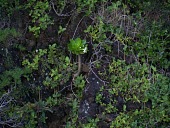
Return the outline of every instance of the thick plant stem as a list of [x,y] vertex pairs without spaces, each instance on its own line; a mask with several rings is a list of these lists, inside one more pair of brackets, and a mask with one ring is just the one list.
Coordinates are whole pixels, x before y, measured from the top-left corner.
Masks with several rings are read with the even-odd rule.
[[81,70],[81,57],[82,56],[78,55],[78,69],[77,73],[74,74],[73,77],[74,78],[78,76],[80,74]]

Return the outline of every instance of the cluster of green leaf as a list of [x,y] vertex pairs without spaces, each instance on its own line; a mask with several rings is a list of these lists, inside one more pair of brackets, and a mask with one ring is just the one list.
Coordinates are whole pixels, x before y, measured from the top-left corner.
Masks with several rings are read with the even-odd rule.
[[[27,75],[31,73],[29,69],[16,67],[17,68],[12,69],[8,71],[7,70],[3,72],[0,76],[0,87],[1,91],[0,92],[0,96],[2,96],[9,92],[10,92],[9,98],[10,96],[13,100],[12,102],[8,103],[10,100],[4,98],[1,102],[5,101],[4,104],[4,109],[2,106],[1,110],[4,112],[0,114],[2,120],[1,123],[4,124],[9,125],[12,127],[16,127],[23,126],[22,120],[23,116],[19,114],[20,111],[25,112],[25,111],[22,107],[25,101],[23,101],[20,103],[15,101],[19,101],[22,99],[28,98],[27,95],[29,91],[29,88],[24,85],[22,79],[23,78],[27,78]],[[7,123],[4,123],[5,121],[6,119],[7,121]],[[8,123],[9,120],[9,124]],[[4,122],[3,121],[4,119]]]
[[[169,91],[170,83],[169,78],[157,73],[156,72],[156,68],[152,66],[151,67],[145,64],[133,63],[135,64],[126,65],[124,61],[118,60],[113,59],[113,62],[110,64],[106,75],[103,72],[101,75],[105,76],[107,80],[110,84],[105,88],[101,88],[101,90],[96,97],[96,102],[98,102],[101,106],[105,107],[104,114],[113,113],[119,113],[115,120],[112,121],[111,127],[153,127],[157,125],[158,126],[164,127],[168,126],[170,109],[169,111]],[[141,104],[141,108],[140,110],[137,108],[133,110],[127,111],[127,107],[126,104],[130,101],[133,107],[133,104],[137,103]],[[120,113],[120,108],[116,108],[119,101],[112,97],[122,97],[123,99],[123,106],[121,111]],[[152,107],[150,108],[147,107],[148,101],[152,102]],[[103,94],[107,92],[109,96],[105,97]],[[110,100],[107,102],[102,102],[106,100]],[[109,75],[108,79],[107,76],[108,73]]]
[[[50,93],[47,91],[52,89],[55,92],[51,94],[47,94],[48,95],[49,95],[46,99],[42,98],[38,99],[41,101],[42,99],[43,101],[47,107],[51,107],[50,108],[57,105],[64,104],[71,106],[73,105],[73,116],[71,113],[67,120],[71,120],[71,124],[75,124],[76,118],[77,112],[77,105],[74,105],[74,97],[70,102],[69,100],[69,104],[65,102],[64,98],[67,98],[61,94],[60,91],[63,89],[61,88],[65,89],[65,86],[69,86],[65,83],[68,83],[70,79],[71,75],[71,72],[76,69],[74,68],[77,67],[72,65],[69,58],[70,57],[64,56],[63,51],[59,50],[59,46],[58,48],[56,44],[52,44],[54,45],[49,45],[49,48],[47,49],[40,49],[35,52],[35,54],[33,54],[34,58],[25,59],[23,62],[23,65],[30,69],[33,73],[34,72],[38,71],[40,73],[36,75],[38,75],[42,77],[42,85],[37,85],[38,88],[39,86],[39,92],[41,92],[43,86],[44,87],[46,88],[45,92]],[[75,93],[76,96],[80,97],[82,96],[82,92],[85,85],[85,81],[82,79],[85,79],[81,76],[76,78],[74,83],[73,84],[76,89],[77,87],[77,91]],[[35,117],[34,121],[35,120],[36,120],[40,117]],[[76,103],[78,102],[76,101],[75,101]],[[75,117],[75,120],[72,119],[74,119]]]
[[[12,94],[11,94],[15,100],[20,100],[23,101],[20,103],[16,102],[16,104],[15,105],[11,104],[10,108],[14,110],[9,111],[10,115],[15,115],[15,113],[19,113],[15,116],[17,118],[23,122],[24,127],[30,128],[35,127],[41,122],[41,123],[45,123],[45,112],[50,110],[48,108],[61,103],[63,99],[59,92],[59,88],[64,88],[66,82],[70,79],[72,67],[70,61],[68,57],[63,55],[62,51],[58,51],[59,49],[56,44],[50,45],[48,49],[40,49],[36,51],[23,61],[23,64],[25,68],[16,68],[12,70],[6,71],[1,75],[0,76],[0,81],[1,95],[5,93],[6,91],[11,90],[12,90]],[[37,82],[40,77],[42,80],[39,84],[35,85]],[[42,96],[42,92],[47,92],[46,96]],[[54,93],[50,94],[51,91],[54,91]],[[37,100],[34,103],[33,100]],[[27,84],[29,85],[23,85],[25,84],[23,83]],[[25,99],[25,101],[24,101],[21,99]],[[32,95],[33,97],[30,96]],[[48,97],[46,98],[43,97]]]
[[88,16],[91,12],[92,14],[92,12],[95,8],[95,6],[98,1],[99,0],[86,0],[88,1],[84,0],[76,0],[76,3],[78,7],[77,10],[79,12],[84,11]]
[[6,39],[9,39],[11,37],[18,37],[20,35],[19,32],[17,32],[14,28],[10,29],[11,28],[5,28],[7,29],[1,29],[0,32],[1,37],[0,35],[0,42],[2,43],[6,43],[4,42],[8,40]]
[[[40,71],[40,75],[45,78],[44,79],[43,84],[48,87],[53,88],[57,87],[60,83],[64,84],[65,83],[69,80],[69,76],[71,76],[71,72],[72,68],[71,69],[72,63],[71,65],[69,57],[66,56],[66,58],[62,52],[63,51],[58,51],[59,49],[56,44],[52,44],[54,45],[49,45],[49,48],[47,49],[40,49],[36,51],[35,52],[34,57],[30,62],[29,59],[25,59],[22,64],[34,71],[36,70]],[[67,77],[64,75],[67,74]]]
[[168,29],[163,27],[163,26],[164,25],[159,22],[153,22],[149,27],[149,24],[144,32],[136,36],[139,38],[139,41],[135,42],[129,43],[130,46],[131,44],[133,48],[135,53],[137,53],[139,58],[144,61],[144,60],[148,60],[148,64],[149,63],[156,66],[160,68],[164,68],[167,69],[170,65],[170,63],[168,59],[169,54],[170,53],[166,52],[169,48],[168,48],[170,36],[169,30]]
[[77,55],[86,53],[87,51],[87,45],[85,40],[81,40],[80,38],[76,38],[75,40],[71,39],[69,44],[68,45],[68,51],[69,49],[72,53]]
[[13,88],[17,90],[18,86],[20,86],[22,84],[21,77],[23,76],[27,76],[25,75],[31,72],[29,70],[25,68],[25,69],[20,68],[16,67],[18,68],[11,69],[13,70],[5,71],[0,75],[0,87],[1,91],[0,94],[1,95],[6,91],[8,91],[3,88],[7,87],[6,88],[8,87],[12,89],[13,89]]
[[[135,63],[127,65],[125,61],[121,60],[117,60],[113,59],[110,63],[109,67],[102,72],[99,72],[101,78],[109,82],[106,88],[101,88],[101,90],[96,97],[96,102],[105,108],[103,115],[110,113],[119,113],[116,119],[112,121],[111,127],[156,127],[167,127],[169,123],[169,111],[168,107],[169,101],[169,86],[170,86],[168,77],[158,73],[157,71],[160,69],[168,69],[170,65],[169,64],[168,56],[169,56],[168,48],[169,44],[169,28],[165,27],[164,22],[161,18],[159,21],[147,21],[143,24],[146,28],[139,31],[135,37],[130,35],[131,34],[126,34],[126,29],[123,27],[128,27],[130,26],[125,26],[119,25],[118,19],[115,26],[109,23],[109,24],[102,18],[97,18],[99,19],[97,23],[88,27],[86,31],[93,40],[101,45],[107,51],[111,53],[110,55],[114,54],[112,47],[113,42],[105,36],[109,33],[114,34],[114,39],[124,45],[124,58],[128,52],[128,54],[134,54],[137,58],[138,61]],[[132,17],[130,14],[129,18],[133,18],[136,20],[139,18],[142,18],[141,13],[146,13],[145,8],[149,10],[147,7],[157,3],[150,1],[142,3],[138,1],[129,1],[131,7],[135,8],[139,6],[141,7],[134,11]],[[131,101],[131,104],[135,103],[139,103],[141,108],[139,111],[138,108],[129,112],[128,113],[126,103]],[[117,107],[118,101],[112,97],[123,97],[124,103],[120,114]],[[99,70],[101,67],[102,61],[98,60],[95,65]],[[120,8],[118,3],[119,6],[109,6],[106,8],[112,9],[114,8],[117,12]],[[148,103],[148,101],[152,103],[151,108],[146,107]],[[135,21],[131,21],[135,23],[131,27],[133,27],[138,23]],[[109,94],[106,98],[104,95],[106,92]],[[159,82],[162,87],[157,88]],[[94,44],[94,48],[96,48],[96,44]],[[109,100],[106,104],[106,99]],[[141,5],[144,5],[143,8]],[[126,13],[128,14],[128,10]],[[158,101],[162,101],[161,103]]]
[[20,5],[22,5],[19,0],[12,1],[8,0],[1,0],[0,3],[0,8],[1,6],[0,10],[1,12],[0,16],[2,19],[6,19],[7,17],[11,17],[14,12],[22,8],[22,6]]
[[32,17],[32,21],[33,25],[31,26],[29,26],[29,30],[34,33],[35,36],[38,37],[41,31],[42,30],[43,30],[47,29],[48,25],[53,24],[53,21],[51,20],[49,15],[48,14],[50,7],[49,2],[47,0],[42,2],[43,1],[41,1],[32,0],[28,2],[27,7],[28,9],[29,7],[30,11],[29,15]]

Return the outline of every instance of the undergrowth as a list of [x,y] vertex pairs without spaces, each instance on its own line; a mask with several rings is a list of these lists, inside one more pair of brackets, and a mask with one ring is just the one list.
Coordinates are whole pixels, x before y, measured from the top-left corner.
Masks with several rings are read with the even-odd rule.
[[[169,74],[170,70],[169,53],[169,36],[170,29],[166,26],[169,22],[169,2],[149,1],[116,0],[112,1],[102,0],[76,0],[71,1],[61,0],[57,1],[53,0],[37,1],[34,0],[23,2],[19,0],[14,1],[6,0],[0,2],[1,7],[0,34],[0,100],[0,127],[16,127],[31,128],[42,127],[40,128],[50,127],[49,120],[52,114],[58,118],[58,124],[54,125],[56,128],[62,126],[68,128],[82,127],[85,128],[94,128],[104,126],[115,128],[146,128],[151,128],[155,127],[166,128],[170,126],[170,83]],[[82,102],[86,88],[89,84],[88,78],[90,73],[94,74],[99,80],[103,83],[96,95],[94,101],[97,106],[98,113],[91,118],[87,118],[86,122],[81,122],[79,117],[80,105]],[[38,45],[39,41],[43,40],[43,34],[53,30],[55,33],[54,41],[49,43],[46,39],[48,46],[40,48]],[[22,14],[21,19],[24,25],[23,31],[17,31],[15,17],[18,14]],[[87,73],[81,67],[78,76],[74,77],[79,66],[78,64],[87,65],[88,71]],[[31,51],[26,49],[33,44],[26,44],[32,40],[35,39],[35,45]],[[83,54],[81,63],[77,61],[76,57],[72,53],[78,55]],[[76,25],[73,31],[72,26]],[[79,16],[84,17],[79,20]],[[73,18],[76,23],[72,23]],[[23,19],[25,18],[29,19],[29,21]],[[14,24],[10,23],[14,20]],[[57,111],[60,107],[61,111]]]

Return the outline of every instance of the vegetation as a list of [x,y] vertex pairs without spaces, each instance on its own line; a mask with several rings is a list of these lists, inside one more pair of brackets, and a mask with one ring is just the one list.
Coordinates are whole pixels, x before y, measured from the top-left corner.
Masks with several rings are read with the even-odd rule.
[[139,1],[141,0],[115,0],[111,1],[107,0],[32,0],[27,1],[21,0],[0,0],[0,88],[0,127],[31,128],[54,128],[58,127],[73,128],[79,127],[88,128],[157,128],[165,128],[170,127],[170,43],[170,27],[169,25],[170,5],[169,1],[151,0]]

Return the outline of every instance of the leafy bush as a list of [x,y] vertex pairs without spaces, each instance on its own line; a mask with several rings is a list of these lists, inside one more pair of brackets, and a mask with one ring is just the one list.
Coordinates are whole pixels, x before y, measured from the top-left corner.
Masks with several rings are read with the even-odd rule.
[[139,41],[135,42],[132,42],[132,46],[134,50],[134,52],[138,54],[138,57],[142,60],[146,60],[151,64],[158,67],[167,69],[170,65],[170,63],[168,60],[169,53],[167,52],[169,48],[168,49],[169,41],[169,30],[165,28],[158,22],[154,22],[140,34],[138,34]]
[[88,1],[80,0],[76,0],[76,3],[78,7],[77,9],[79,13],[80,12],[82,11],[85,12],[88,16],[91,12],[92,14],[93,9],[94,11],[95,6],[98,1],[99,0],[86,0]]
[[14,15],[14,12],[19,10],[23,7],[22,4],[21,5],[19,0],[12,1],[10,0],[1,0],[0,3],[0,8],[1,6],[0,10],[1,12],[0,17],[4,19],[8,18],[6,17],[11,17],[12,15],[13,13]]
[[[32,0],[28,2],[27,7],[28,8],[30,8],[31,9],[29,14],[32,18],[32,20],[33,26],[29,26],[29,30],[34,33],[35,36],[38,37],[40,33],[41,30],[45,30],[48,26],[48,25],[53,24],[52,19],[51,21],[49,14],[48,16],[48,12],[50,8],[49,2],[47,0],[42,2],[43,1],[38,1]],[[36,5],[35,3],[36,1]]]
[[7,28],[5,29],[1,29],[0,32],[1,38],[0,36],[0,41],[1,43],[5,43],[10,37],[18,37],[20,35],[19,32],[17,32],[14,28],[10,29],[11,28]]
[[[113,59],[113,62],[109,66],[107,73],[109,76],[108,78],[105,73],[101,73],[101,76],[105,76],[105,80],[111,82],[105,88],[101,88],[100,93],[96,96],[96,100],[99,104],[105,108],[103,114],[114,113],[119,113],[117,117],[111,122],[111,127],[148,127],[167,127],[169,123],[169,112],[170,114],[169,103],[170,99],[169,92],[170,83],[169,78],[157,73],[155,67],[144,64],[134,63],[135,64],[126,65],[124,61],[118,60]],[[142,107],[139,107],[130,110],[127,108],[129,101],[132,106],[138,103]],[[122,97],[122,101],[123,105],[122,107],[116,105],[120,102],[116,97]],[[148,107],[149,102],[151,102],[151,107]],[[105,96],[106,92],[108,94]]]

